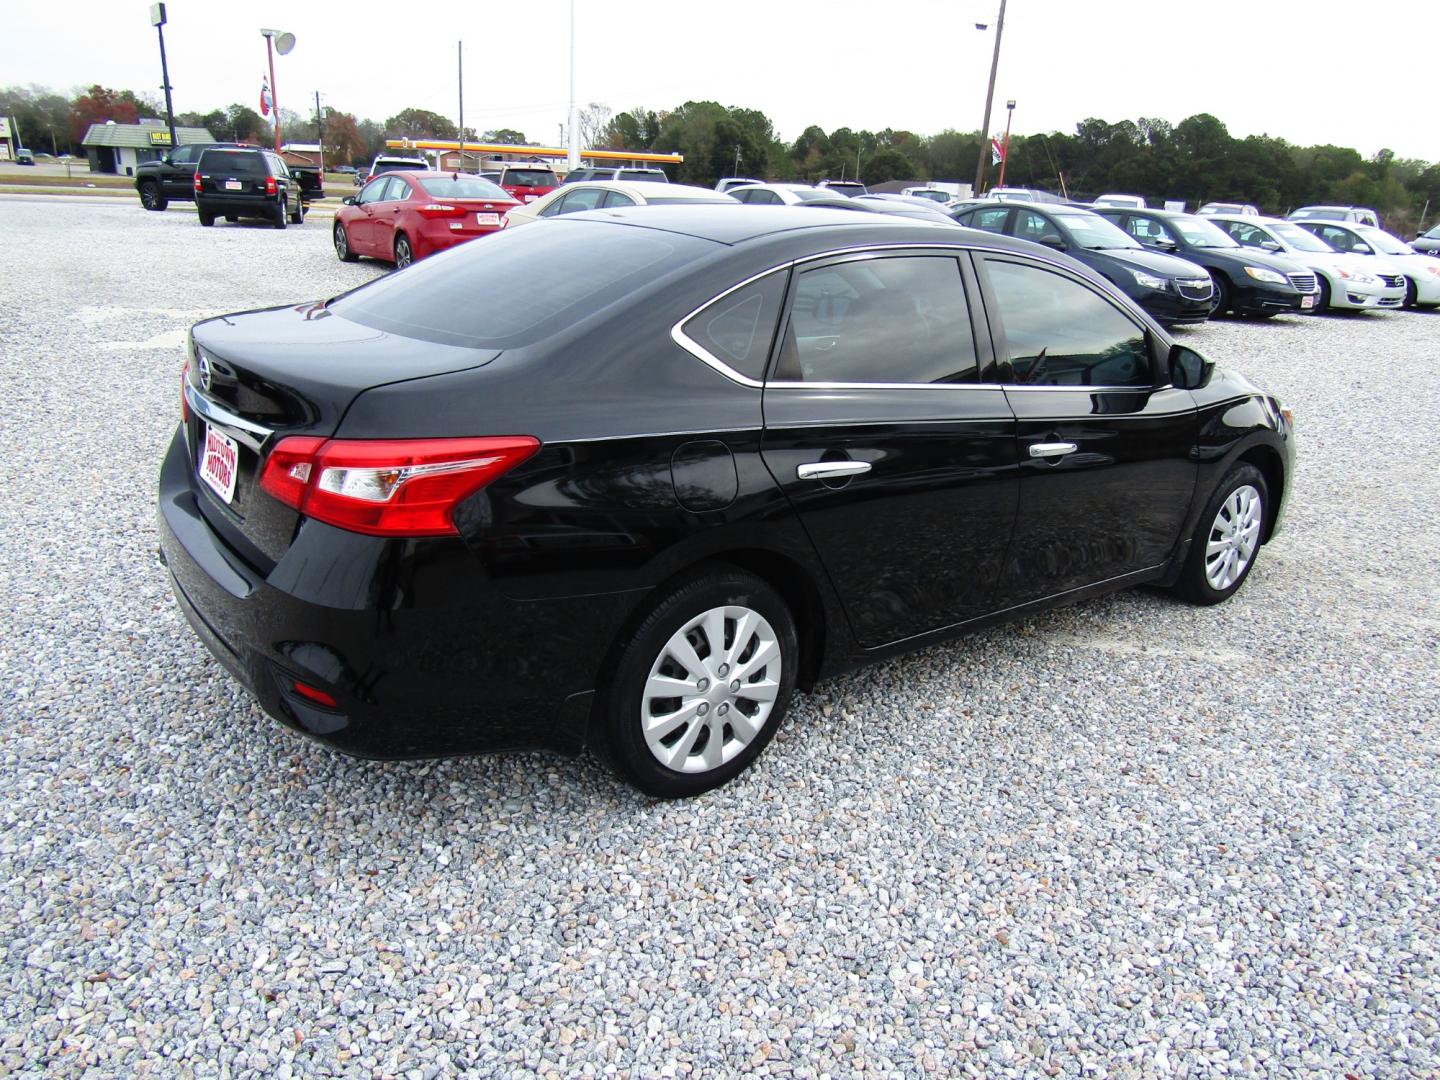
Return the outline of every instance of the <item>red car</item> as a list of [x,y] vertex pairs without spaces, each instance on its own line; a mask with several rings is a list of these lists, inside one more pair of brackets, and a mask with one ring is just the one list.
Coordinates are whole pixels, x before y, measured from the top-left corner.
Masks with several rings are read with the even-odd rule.
[[523,203],[532,202],[553,190],[561,184],[559,178],[548,165],[536,163],[525,163],[521,164],[507,164],[502,167],[497,182],[510,196]]
[[385,172],[368,182],[356,196],[345,198],[335,218],[333,237],[337,256],[344,261],[354,261],[363,255],[395,263],[397,268],[472,239],[499,231],[505,212],[520,204],[494,183],[473,175],[424,171]]

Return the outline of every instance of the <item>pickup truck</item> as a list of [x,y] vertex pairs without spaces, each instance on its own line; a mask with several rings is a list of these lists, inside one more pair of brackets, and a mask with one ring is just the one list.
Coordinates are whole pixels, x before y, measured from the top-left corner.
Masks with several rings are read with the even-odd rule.
[[[194,201],[194,176],[201,153],[211,147],[242,147],[250,144],[226,142],[185,144],[170,151],[157,160],[139,163],[135,169],[134,181],[142,206],[150,211],[165,211],[170,201]],[[307,204],[324,196],[322,172],[317,165],[287,162],[288,169],[299,183],[302,201]]]

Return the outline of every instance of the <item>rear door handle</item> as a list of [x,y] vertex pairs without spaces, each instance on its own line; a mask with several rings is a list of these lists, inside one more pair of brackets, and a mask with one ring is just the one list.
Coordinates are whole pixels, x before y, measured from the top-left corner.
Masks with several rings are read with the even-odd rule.
[[870,471],[872,463],[860,461],[823,461],[798,465],[796,472],[800,480],[820,480],[837,477],[857,475]]
[[1075,452],[1078,448],[1077,444],[1072,442],[1053,442],[1051,443],[1037,443],[1029,445],[1029,454],[1031,458],[1055,458],[1062,457]]

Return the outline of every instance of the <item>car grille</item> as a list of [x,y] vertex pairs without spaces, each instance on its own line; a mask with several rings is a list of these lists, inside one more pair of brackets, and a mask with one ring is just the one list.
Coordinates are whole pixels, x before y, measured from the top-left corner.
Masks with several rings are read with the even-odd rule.
[[1382,307],[1401,307],[1405,301],[1400,297],[1382,297],[1377,302],[1377,306]]
[[1315,293],[1317,289],[1317,276],[1312,273],[1292,273],[1287,276],[1291,283],[1297,291],[1303,294]]
[[1176,286],[1180,295],[1186,299],[1199,300],[1209,300],[1213,293],[1213,284],[1209,278],[1204,279],[1177,279]]
[[1403,275],[1390,275],[1381,274],[1377,275],[1386,286],[1392,288],[1403,287],[1405,280]]

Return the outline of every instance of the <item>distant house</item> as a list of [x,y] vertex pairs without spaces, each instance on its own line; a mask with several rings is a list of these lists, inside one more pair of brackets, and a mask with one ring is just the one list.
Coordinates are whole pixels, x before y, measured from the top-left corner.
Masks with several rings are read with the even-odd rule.
[[15,159],[15,152],[18,147],[18,140],[12,127],[10,117],[0,116],[0,160],[10,161]]
[[[152,120],[136,124],[92,123],[81,142],[92,172],[132,175],[138,163],[158,159],[171,148],[170,132],[164,121]],[[175,133],[178,144],[211,143],[217,141],[206,128],[177,127]]]

